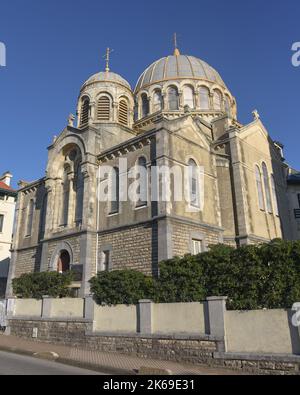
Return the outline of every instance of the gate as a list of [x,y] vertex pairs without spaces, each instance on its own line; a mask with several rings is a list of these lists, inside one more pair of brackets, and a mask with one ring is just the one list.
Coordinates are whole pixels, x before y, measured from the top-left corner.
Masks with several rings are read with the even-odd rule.
[[0,330],[3,330],[5,328],[6,324],[6,300],[4,299],[0,299]]

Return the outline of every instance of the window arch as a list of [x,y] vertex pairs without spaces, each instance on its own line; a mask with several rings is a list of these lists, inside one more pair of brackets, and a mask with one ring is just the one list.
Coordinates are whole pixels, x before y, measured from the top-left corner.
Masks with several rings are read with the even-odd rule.
[[90,101],[88,97],[84,97],[82,100],[81,110],[80,125],[82,126],[88,123],[89,117],[89,115]]
[[262,166],[263,175],[265,192],[266,199],[266,203],[267,209],[269,213],[272,213],[272,207],[271,194],[270,190],[269,179],[268,170],[266,165],[263,161]]
[[71,170],[69,165],[65,165],[64,168],[63,180],[62,185],[62,205],[61,218],[60,225],[65,226],[68,224],[69,205],[70,187],[69,174]]
[[201,87],[200,88],[200,108],[203,110],[208,110],[210,109],[209,96],[209,89],[203,86]]
[[188,105],[191,109],[194,109],[194,92],[192,88],[193,87],[188,86],[184,86],[183,91],[183,96],[184,106]]
[[169,87],[167,92],[168,102],[168,109],[172,111],[180,109],[179,108],[179,98],[178,89],[175,87]]
[[274,175],[272,173],[271,178],[271,184],[273,200],[274,209],[275,215],[279,215],[278,199],[277,196],[276,187]]
[[126,126],[128,126],[128,104],[126,99],[121,99],[119,103],[119,115],[118,113],[119,123],[120,123]]
[[142,118],[143,118],[147,116],[148,116],[149,112],[149,101],[147,96],[145,93],[141,95],[142,107]]
[[189,202],[191,206],[198,207],[200,206],[200,187],[199,182],[198,167],[196,163],[193,159],[190,159],[188,163],[189,171]]
[[110,206],[110,214],[115,214],[119,212],[119,168],[115,167],[114,166],[111,176],[111,187]]
[[215,90],[213,95],[214,109],[217,110],[222,110],[222,95],[220,91],[216,90]]
[[103,95],[98,99],[97,106],[97,120],[100,121],[108,121],[110,120],[111,106],[111,101],[109,97],[104,95]]
[[154,112],[161,111],[163,106],[162,99],[162,94],[160,90],[156,90],[153,95],[153,110]]
[[33,199],[30,199],[28,206],[27,218],[26,231],[26,236],[31,236],[32,232],[33,220],[34,208],[35,204]]
[[231,117],[232,113],[231,115],[231,103],[230,99],[228,95],[225,95],[225,110],[229,117]]
[[148,182],[147,165],[147,161],[145,157],[140,157],[137,162],[138,167],[139,179],[139,185],[137,191],[137,193],[139,197],[136,204],[137,207],[147,206],[148,202]]
[[265,205],[263,192],[262,179],[261,173],[260,169],[258,165],[255,166],[255,170],[256,184],[258,197],[259,209],[261,210],[265,210]]

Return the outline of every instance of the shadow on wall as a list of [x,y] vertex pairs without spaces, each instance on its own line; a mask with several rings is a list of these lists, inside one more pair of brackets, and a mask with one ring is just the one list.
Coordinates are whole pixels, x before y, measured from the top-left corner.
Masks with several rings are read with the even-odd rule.
[[8,271],[9,270],[10,258],[5,258],[5,259],[0,261],[0,299],[3,298],[5,298],[6,287],[7,283]]
[[298,355],[300,355],[300,349],[299,332],[299,328],[293,326],[292,321],[293,316],[295,313],[295,311],[289,310],[287,311],[289,326],[291,341],[291,342],[293,353],[293,354]]

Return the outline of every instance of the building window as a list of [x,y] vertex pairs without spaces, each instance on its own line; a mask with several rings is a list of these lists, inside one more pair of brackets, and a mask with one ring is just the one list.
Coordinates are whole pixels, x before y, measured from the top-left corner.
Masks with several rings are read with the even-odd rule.
[[0,200],[4,201],[5,199],[5,194],[1,193],[0,194]]
[[110,192],[110,207],[109,214],[117,214],[119,211],[119,169],[115,167],[111,173],[110,181],[111,185]]
[[141,156],[138,160],[139,185],[137,190],[138,198],[136,206],[139,207],[147,206],[148,202],[148,181],[147,166],[147,162],[145,158]]
[[28,206],[27,222],[26,231],[26,236],[30,236],[32,232],[33,219],[34,207],[34,201],[35,200],[31,199]]
[[149,102],[148,98],[146,94],[142,94],[141,98],[142,102],[142,118],[144,118],[144,117],[148,116],[149,112]]
[[111,103],[109,97],[105,96],[101,96],[98,100],[97,107],[97,120],[100,121],[109,121],[110,119],[110,113]]
[[259,209],[261,210],[265,210],[265,206],[263,192],[262,180],[261,173],[258,165],[257,167],[256,165],[255,170],[256,182],[258,197]]
[[104,251],[103,252],[103,271],[104,271],[108,272],[110,269],[110,251],[108,250]]
[[124,124],[122,125],[128,126],[128,105],[126,100],[125,99],[121,99],[119,103],[119,123]]
[[216,90],[215,89],[213,97],[214,107],[215,110],[222,110],[222,96],[220,92]]
[[275,215],[279,216],[278,202],[276,190],[276,186],[275,182],[274,175],[271,175],[271,184],[273,200],[274,210]]
[[162,95],[160,91],[158,90],[157,89],[154,93],[153,98],[153,111],[156,112],[161,111],[162,109]]
[[231,117],[231,104],[230,99],[226,94],[225,99],[225,110],[228,116]]
[[75,217],[75,221],[78,226],[82,221],[83,206],[84,186],[84,179],[81,167],[81,155],[77,158],[77,162],[75,165],[74,186],[74,190],[76,193],[76,198]]
[[62,196],[61,217],[61,222],[60,220],[62,226],[68,226],[69,203],[70,189],[70,185],[69,174],[71,170],[69,166],[67,164],[64,169],[63,181],[62,186]]
[[196,239],[192,239],[192,253],[193,255],[197,255],[203,252],[203,241],[201,240]]
[[298,201],[299,209],[300,207],[300,194],[297,194]]
[[204,87],[200,87],[200,108],[203,110],[208,110],[210,109],[209,98],[209,92],[208,88]]
[[262,166],[264,183],[265,192],[267,209],[269,213],[271,213],[273,212],[272,208],[271,195],[269,181],[268,170],[266,164],[263,162]]
[[189,168],[189,195],[190,205],[195,207],[199,207],[200,206],[199,195],[200,197],[199,190],[199,182],[198,169],[197,165],[194,160],[191,159],[188,164]]
[[89,117],[89,112],[90,102],[88,98],[84,98],[82,102],[81,111],[80,125],[82,126],[88,123]]
[[0,233],[4,232],[3,231],[4,223],[4,215],[2,214],[0,214]]
[[175,111],[179,109],[179,97],[177,88],[173,87],[170,87],[167,92],[168,102],[168,109],[172,111]]
[[183,89],[183,94],[184,106],[188,106],[192,109],[194,109],[194,94],[193,89],[189,86],[185,86]]

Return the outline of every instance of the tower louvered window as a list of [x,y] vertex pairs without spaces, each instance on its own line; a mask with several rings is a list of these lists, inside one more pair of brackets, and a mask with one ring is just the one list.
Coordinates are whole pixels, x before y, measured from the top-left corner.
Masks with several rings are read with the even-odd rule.
[[110,119],[110,99],[106,96],[101,96],[98,101],[97,110],[97,120],[102,121],[109,121]]
[[119,122],[124,125],[127,126],[128,124],[128,106],[126,100],[121,100],[119,103]]
[[89,119],[89,100],[87,97],[83,102],[81,108],[81,115],[80,124],[83,125],[87,124]]

